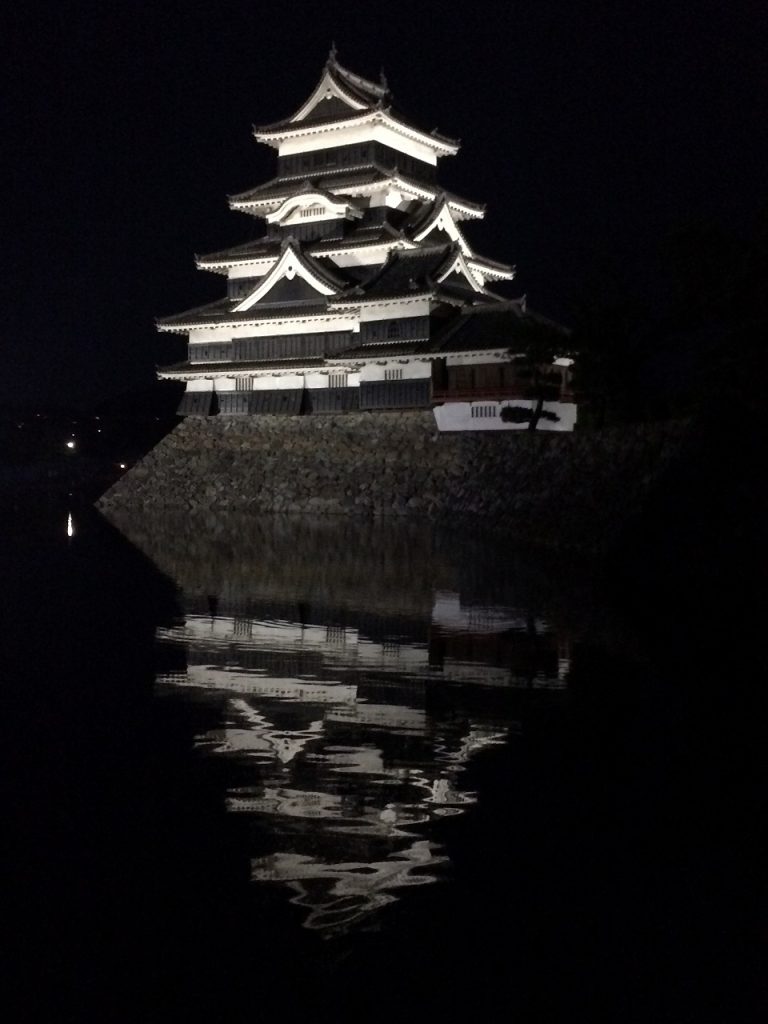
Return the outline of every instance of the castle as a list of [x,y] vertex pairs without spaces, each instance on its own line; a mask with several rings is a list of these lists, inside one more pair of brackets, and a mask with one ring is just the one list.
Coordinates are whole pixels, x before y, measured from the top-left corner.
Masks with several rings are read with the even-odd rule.
[[572,430],[577,411],[570,388],[571,360],[553,351],[544,365],[525,356],[531,334],[557,331],[556,325],[526,309],[525,299],[508,301],[491,290],[496,282],[512,280],[515,268],[477,254],[464,236],[462,223],[484,217],[484,207],[443,190],[436,182],[437,160],[458,153],[458,141],[418,128],[394,110],[386,81],[372,82],[342,67],[333,48],[310,97],[289,118],[254,130],[255,139],[277,150],[276,177],[228,200],[231,208],[265,221],[266,233],[256,240],[196,259],[198,268],[226,276],[228,294],[219,301],[159,320],[159,330],[188,335],[188,359],[158,370],[159,377],[187,383],[179,411],[182,416],[285,414],[292,415],[433,408],[439,431],[520,429],[535,415],[543,429]]

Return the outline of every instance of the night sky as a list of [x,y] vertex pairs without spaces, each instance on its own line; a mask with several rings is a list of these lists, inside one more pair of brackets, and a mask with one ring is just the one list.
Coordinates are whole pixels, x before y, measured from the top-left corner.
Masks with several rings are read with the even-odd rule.
[[459,156],[441,161],[440,182],[469,199],[487,203],[486,222],[470,225],[467,234],[480,252],[519,267],[513,293],[527,293],[531,306],[564,322],[596,266],[607,259],[654,288],[658,246],[668,232],[689,222],[713,223],[733,232],[747,231],[764,198],[766,155],[765,5],[755,3],[553,3],[542,0],[513,3],[259,3],[254,0],[157,0],[151,3],[65,3],[20,8],[2,34],[6,105],[3,160],[10,175],[5,191],[3,399],[84,404],[152,383],[155,366],[184,357],[184,339],[155,333],[154,319],[212,300],[223,294],[223,279],[195,270],[193,257],[261,235],[263,223],[228,210],[225,198],[271,176],[273,151],[254,142],[249,129],[292,114],[315,85],[333,39],[343,65],[375,79],[383,65],[398,109],[421,126],[463,140]]

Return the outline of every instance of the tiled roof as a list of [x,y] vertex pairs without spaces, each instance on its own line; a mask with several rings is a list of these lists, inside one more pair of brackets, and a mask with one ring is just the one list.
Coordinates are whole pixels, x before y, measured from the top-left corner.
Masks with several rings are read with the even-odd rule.
[[[360,110],[349,109],[346,113],[332,113],[327,116],[305,121],[295,121],[285,120],[265,126],[254,127],[254,135],[268,135],[291,131],[296,131],[305,126],[314,129],[360,119],[374,112],[374,107]],[[422,136],[433,138],[437,144],[453,147],[458,145],[460,141],[443,135],[434,130],[428,132],[397,112],[387,107],[381,109],[393,121],[407,130]]]
[[321,356],[316,358],[263,360],[259,361],[233,361],[211,362],[202,363],[185,361],[163,367],[158,367],[158,373],[198,373],[202,375],[225,372],[237,372],[247,370],[259,370],[312,368],[324,366],[326,361]]
[[335,353],[327,358],[326,362],[344,362],[348,360],[353,360],[369,358],[396,358],[400,356],[429,351],[429,341],[412,341],[384,342],[358,346]]
[[271,256],[279,257],[280,247],[280,239],[263,236],[258,239],[237,245],[227,249],[204,255],[196,255],[196,261],[201,263],[242,260]]
[[[366,110],[354,111],[348,106],[350,113],[357,115],[373,108],[388,96],[388,89],[384,83],[376,83],[352,72],[340,64],[332,51],[310,96],[315,92],[325,76],[327,72],[342,91],[363,105]],[[287,127],[293,127],[303,124],[317,124],[321,119],[312,117],[312,111],[308,116],[299,121],[292,120],[296,115],[265,126],[255,127],[254,131],[258,133],[271,131]]]
[[[367,185],[382,184],[395,176],[407,187],[413,188],[418,193],[437,194],[436,186],[429,183],[420,181],[392,168],[387,168],[377,162],[370,162],[354,168],[344,168],[328,171],[311,177],[309,181],[312,186],[330,190],[352,189]],[[302,187],[308,180],[306,174],[291,176],[279,176],[249,190],[229,197],[230,203],[240,204],[275,199],[293,194],[297,185]],[[458,204],[482,214],[484,206],[462,198],[451,193],[442,192],[447,201]],[[344,191],[334,193],[337,199]]]
[[441,246],[408,250],[396,250],[390,253],[385,263],[354,291],[364,293],[365,298],[391,296],[429,290],[434,287],[434,278],[445,263],[451,252],[451,246]]
[[[351,168],[340,168],[328,170],[308,178],[306,174],[278,176],[241,193],[229,196],[230,202],[246,202],[291,195],[305,189],[307,185],[311,188],[324,189],[351,187],[372,183],[390,176],[388,172],[370,162]],[[333,193],[337,198],[339,193]]]
[[[303,244],[303,250],[311,255],[319,255],[327,251],[357,247],[392,241],[401,236],[400,232],[387,223],[381,224],[355,226],[346,236],[335,238],[325,238]],[[208,262],[245,261],[257,258],[273,256],[277,258],[280,252],[281,239],[264,236],[257,239],[218,252],[196,257],[197,261],[203,263]]]
[[243,312],[234,312],[233,307],[240,303],[241,299],[233,300],[229,298],[158,320],[158,325],[162,327],[183,327],[191,324],[208,323],[212,325],[268,319],[291,319],[330,314],[326,303],[319,304],[313,303],[303,304],[299,302],[279,305],[258,304],[251,309]]
[[567,335],[567,330],[535,313],[525,310],[520,300],[491,303],[487,305],[464,310],[446,323],[445,327],[437,332],[433,338],[431,347],[433,351],[446,353],[464,351],[511,348],[530,324],[543,324]]

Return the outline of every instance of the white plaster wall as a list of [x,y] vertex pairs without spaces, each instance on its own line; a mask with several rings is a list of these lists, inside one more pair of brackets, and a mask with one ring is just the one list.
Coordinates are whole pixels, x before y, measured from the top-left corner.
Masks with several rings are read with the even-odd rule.
[[411,192],[403,192],[389,185],[382,189],[378,190],[372,193],[370,199],[369,206],[373,208],[378,207],[385,206],[392,209],[404,209],[414,202],[414,194]]
[[506,363],[510,362],[510,357],[505,354],[489,354],[481,352],[473,353],[455,353],[446,355],[446,365],[453,366],[464,365],[497,363]]
[[228,336],[220,330],[209,328],[201,328],[189,332],[189,341],[192,343],[199,343],[217,341],[224,341],[228,340]]
[[[438,429],[446,432],[471,431],[526,430],[529,424],[506,423],[500,419],[501,407],[513,405],[534,408],[535,402],[528,400],[511,400],[500,402],[480,401],[472,403],[464,402],[447,403],[433,409]],[[542,418],[536,428],[541,431],[569,432],[573,430],[577,419],[577,407],[575,403],[545,402],[543,408],[556,414],[561,418],[556,423]],[[471,411],[472,405],[484,407],[495,406],[496,416],[472,418]]]
[[228,277],[233,280],[237,279],[263,276],[273,267],[279,257],[275,257],[267,260],[262,259],[236,266],[228,268]]
[[[305,387],[313,389],[322,388],[327,388],[330,386],[328,373],[322,374],[309,374],[305,375]],[[360,373],[347,372],[347,386],[359,386],[360,380]],[[342,367],[333,370],[334,373],[344,373],[345,369]]]
[[383,319],[393,319],[409,317],[425,316],[429,315],[429,298],[423,298],[416,300],[401,299],[386,303],[372,303],[360,306],[359,322],[365,322]]
[[253,382],[253,390],[301,389],[304,385],[304,379],[302,375],[298,374],[290,374],[292,375],[278,376],[274,375],[254,377]]
[[377,265],[384,263],[390,250],[397,246],[389,243],[384,245],[362,247],[344,252],[324,254],[319,254],[318,258],[331,260],[335,265],[340,267]]
[[213,383],[211,379],[198,378],[186,382],[186,391],[193,392],[204,392],[213,390]]

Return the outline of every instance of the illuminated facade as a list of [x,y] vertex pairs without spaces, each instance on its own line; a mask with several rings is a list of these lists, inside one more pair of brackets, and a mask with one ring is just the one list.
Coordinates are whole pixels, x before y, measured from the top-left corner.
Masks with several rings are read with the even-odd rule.
[[[286,120],[253,130],[256,140],[276,150],[276,177],[230,199],[230,208],[263,221],[266,233],[254,241],[196,259],[198,267],[225,277],[228,294],[217,302],[160,320],[158,329],[188,335],[188,360],[159,370],[159,377],[187,383],[179,413],[186,415],[314,414],[399,409],[433,409],[440,430],[510,429],[524,425],[524,417],[502,418],[503,406],[531,409],[530,382],[517,359],[530,324],[556,326],[527,310],[524,299],[508,301],[491,291],[496,282],[512,280],[515,269],[477,254],[464,235],[463,222],[483,218],[484,207],[443,190],[436,180],[439,159],[456,154],[460,144],[433,131],[426,133],[395,112],[386,81],[368,81],[341,66],[333,49],[310,97]],[[576,411],[569,388],[570,360],[561,358],[543,367],[549,387],[542,428],[572,430]]]

